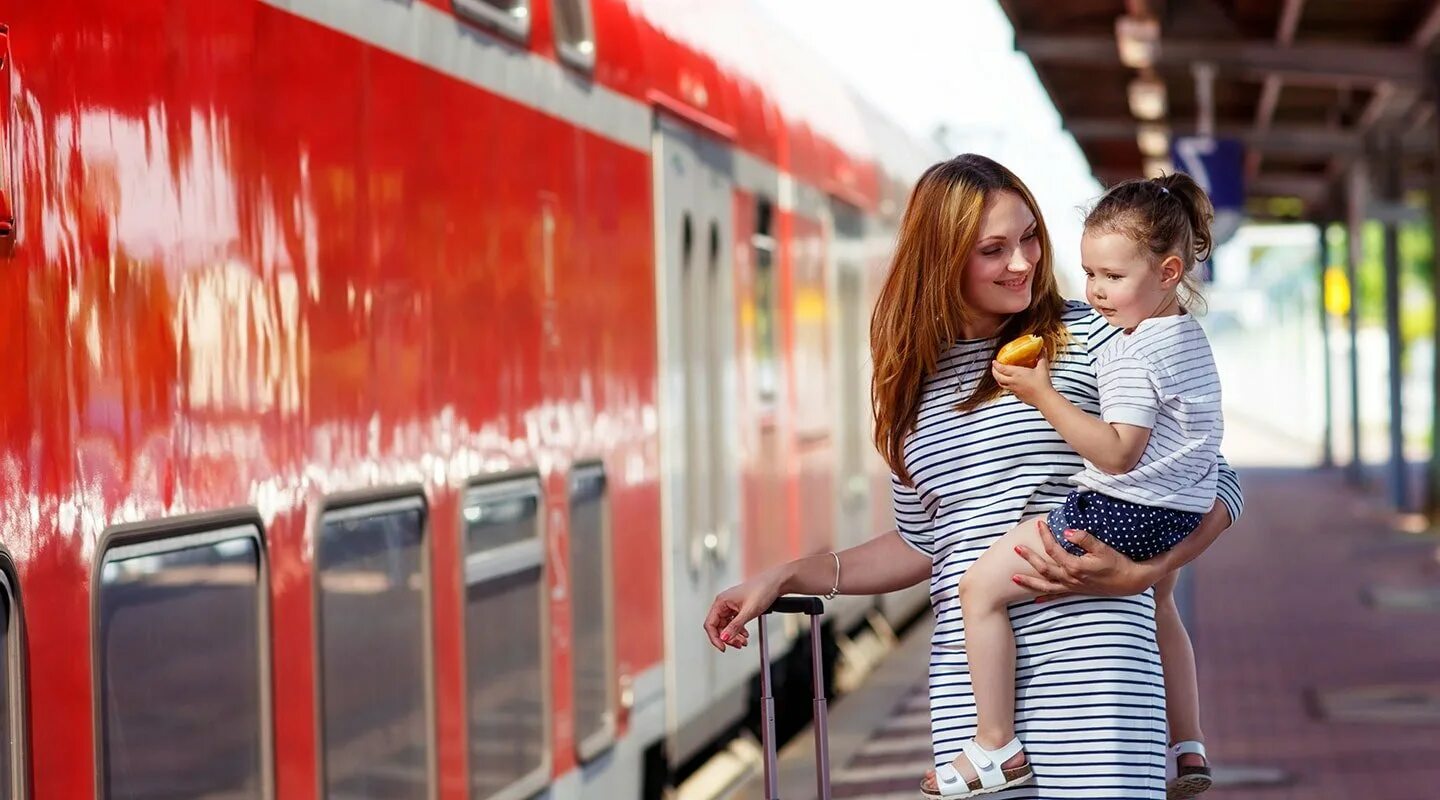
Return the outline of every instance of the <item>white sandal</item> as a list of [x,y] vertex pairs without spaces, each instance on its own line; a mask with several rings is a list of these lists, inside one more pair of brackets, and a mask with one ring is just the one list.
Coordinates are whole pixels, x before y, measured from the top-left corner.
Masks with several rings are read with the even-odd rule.
[[998,750],[986,750],[972,738],[962,746],[963,753],[977,770],[977,779],[967,783],[951,762],[936,768],[936,779],[937,793],[921,788],[926,800],[958,800],[996,792],[1028,783],[1033,779],[1033,772],[1028,761],[1020,766],[1010,769],[1002,768],[1003,763],[1024,750],[1019,738],[1014,738]]
[[[1170,778],[1167,787],[1167,800],[1189,800],[1209,790],[1213,785],[1213,778],[1203,742],[1190,740],[1176,743],[1167,750],[1167,774]],[[1202,766],[1180,766],[1179,757],[1187,754],[1198,754],[1206,763]]]

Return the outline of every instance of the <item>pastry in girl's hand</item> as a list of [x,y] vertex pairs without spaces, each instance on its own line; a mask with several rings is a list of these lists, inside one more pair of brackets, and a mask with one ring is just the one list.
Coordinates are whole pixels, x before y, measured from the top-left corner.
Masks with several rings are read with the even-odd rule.
[[1044,348],[1044,340],[1038,335],[1024,335],[1004,345],[997,354],[996,360],[1002,364],[1032,368],[1036,366]]

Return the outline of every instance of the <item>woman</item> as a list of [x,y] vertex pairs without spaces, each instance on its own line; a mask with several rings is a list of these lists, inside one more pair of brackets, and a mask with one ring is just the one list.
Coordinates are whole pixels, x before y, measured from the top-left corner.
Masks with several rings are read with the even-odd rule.
[[[1029,332],[1045,339],[1054,386],[1077,406],[1098,415],[1094,354],[1110,343],[1115,330],[1085,303],[1067,302],[1058,294],[1048,236],[1033,196],[1011,171],[983,156],[964,155],[932,167],[919,179],[902,221],[895,257],[871,321],[875,443],[891,467],[897,529],[837,554],[825,553],[779,565],[717,595],[703,626],[719,650],[747,645],[745,626],[781,594],[875,594],[906,588],[929,576],[935,616],[929,681],[935,763],[949,763],[975,732],[975,708],[966,664],[964,626],[955,586],[967,568],[993,541],[1023,518],[1046,513],[1062,502],[1083,462],[1036,410],[1000,390],[989,368],[1001,344]],[[1049,536],[1038,536],[1033,548],[1017,549],[1035,571],[1015,579],[1044,596],[1010,608],[1017,643],[1016,732],[1025,744],[1036,782],[992,796],[998,800],[1030,798],[1155,798],[1164,796],[1165,692],[1155,634],[1155,614],[1174,614],[1174,608],[1156,610],[1151,587],[1202,552],[1239,514],[1243,500],[1233,471],[1222,466],[1217,502],[1196,531],[1168,553],[1136,564],[1085,534],[1070,538],[1086,555],[1070,555]],[[933,775],[923,789],[934,794]]]

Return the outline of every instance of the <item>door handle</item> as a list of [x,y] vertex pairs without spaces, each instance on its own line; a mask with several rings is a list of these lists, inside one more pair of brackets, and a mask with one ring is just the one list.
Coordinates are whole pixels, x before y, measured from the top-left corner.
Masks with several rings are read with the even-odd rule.
[[708,532],[691,532],[688,548],[688,561],[692,578],[698,578],[707,556],[711,549],[709,542],[714,536]]
[[713,546],[709,547],[712,558],[717,565],[722,565],[729,560],[733,536],[729,526],[721,523],[709,537],[713,540]]

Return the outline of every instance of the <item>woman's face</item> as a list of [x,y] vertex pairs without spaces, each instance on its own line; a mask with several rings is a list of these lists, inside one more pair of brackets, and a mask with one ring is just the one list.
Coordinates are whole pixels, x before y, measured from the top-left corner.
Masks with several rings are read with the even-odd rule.
[[964,333],[965,338],[981,338],[993,335],[1009,316],[1023,311],[1030,306],[1035,274],[1041,251],[1036,218],[1020,195],[1012,191],[993,192],[984,207],[979,236],[963,272],[961,292],[974,320]]

